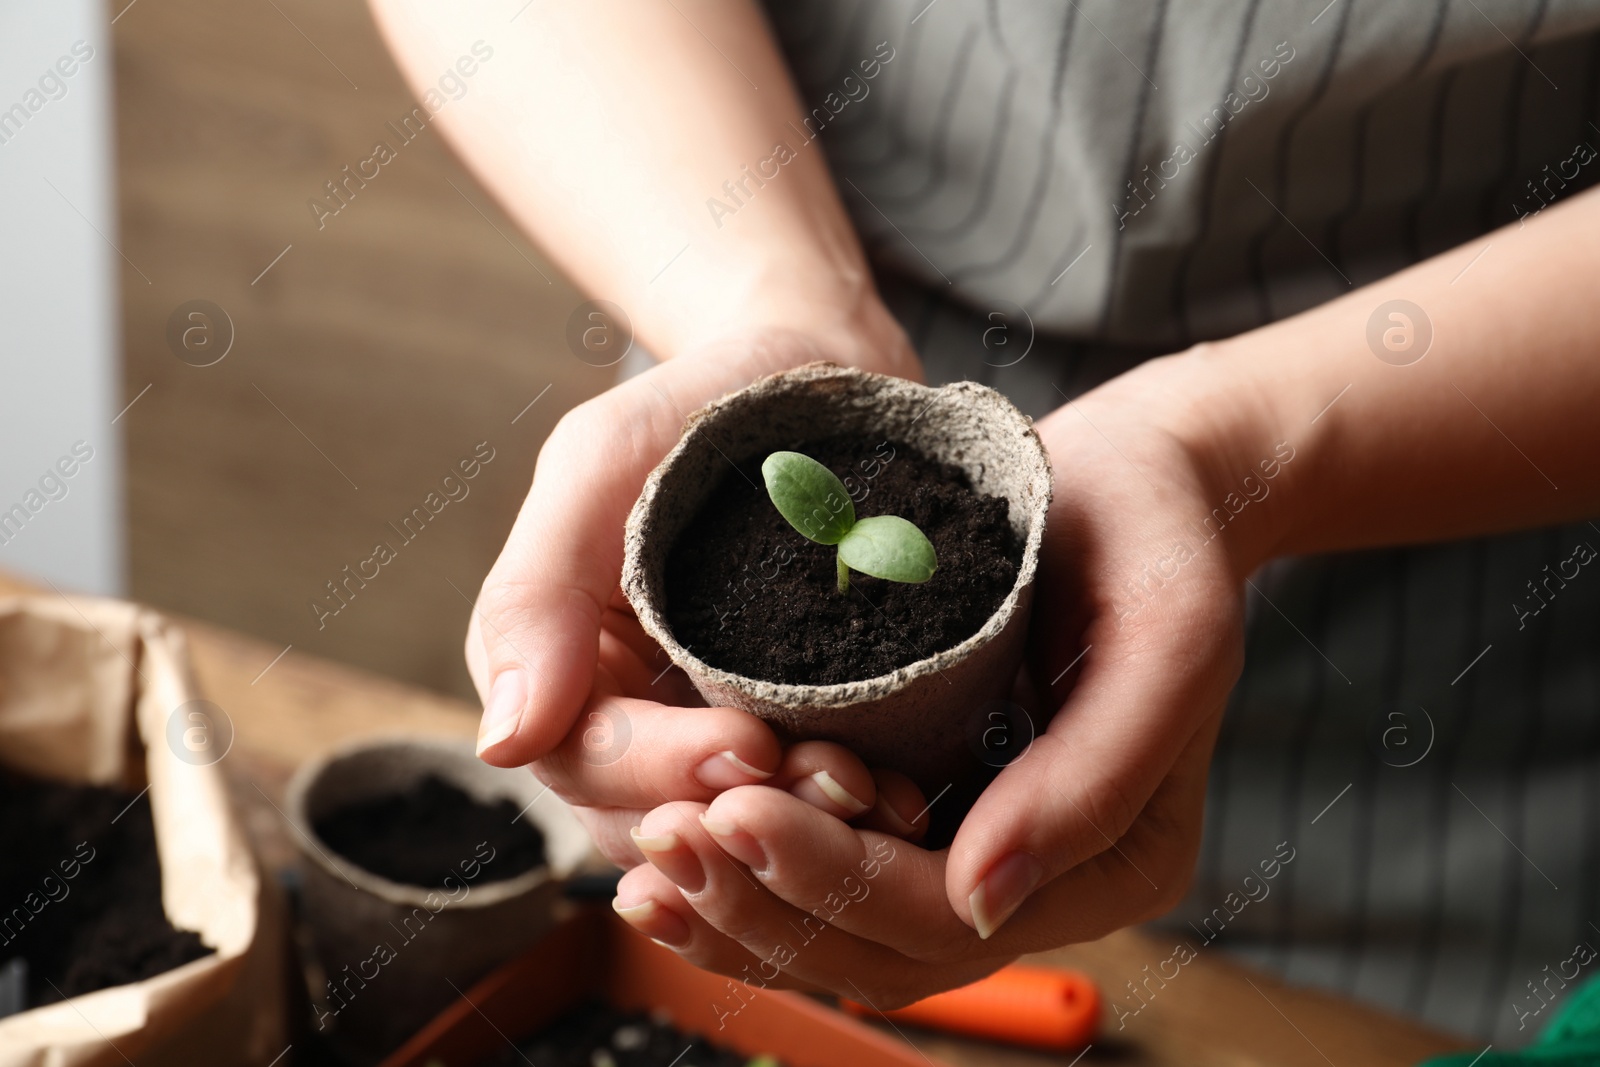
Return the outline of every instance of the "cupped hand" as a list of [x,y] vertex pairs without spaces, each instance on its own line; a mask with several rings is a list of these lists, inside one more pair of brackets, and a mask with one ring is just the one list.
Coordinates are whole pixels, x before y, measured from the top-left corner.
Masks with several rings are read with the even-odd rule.
[[655,647],[630,612],[609,606],[602,620],[593,686],[573,727],[553,749],[530,765],[536,775],[573,807],[604,856],[625,869],[644,862],[655,842],[638,829],[651,809],[684,801],[705,804],[725,790],[761,782],[766,792],[783,794],[843,825],[845,821],[915,839],[926,829],[925,800],[911,780],[889,771],[870,772],[849,750],[829,742],[800,742],[782,750],[772,732],[756,717],[733,708],[705,706],[681,671],[657,668]]
[[823,358],[912,377],[920,371],[901,334],[881,312],[871,330],[803,333],[769,327],[698,346],[574,409],[561,419],[540,452],[533,483],[501,555],[482,584],[465,643],[469,670],[486,707],[479,737],[479,756],[498,766],[530,765],[553,791],[574,806],[607,857],[626,867],[643,861],[629,833],[649,809],[667,801],[707,802],[723,789],[759,782],[776,785],[835,816],[911,834],[910,818],[924,806],[919,793],[902,777],[872,773],[842,747],[823,744],[794,745],[786,754],[760,720],[732,708],[709,708],[640,628],[619,588],[625,520],[649,473],[679,439],[687,416],[706,403],[765,375]]
[[1005,767],[978,799],[948,850],[929,851],[876,831],[849,827],[775,789],[733,788],[708,801],[662,805],[645,817],[641,832],[656,845],[619,886],[616,906],[627,921],[705,967],[736,975],[760,974],[764,984],[825,990],[887,1008],[972,980],[1025,953],[1091,939],[1170,910],[1187,889],[1198,848],[1208,765],[1227,697],[1242,665],[1242,581],[1253,563],[1248,524],[1265,519],[1265,504],[1233,516],[1243,476],[1264,477],[1252,444],[1225,438],[1191,389],[1208,371],[1205,349],[1150,363],[1063,407],[1037,425],[1054,465],[1056,487],[1035,599],[1030,674],[1040,708],[1059,709],[1024,754]]

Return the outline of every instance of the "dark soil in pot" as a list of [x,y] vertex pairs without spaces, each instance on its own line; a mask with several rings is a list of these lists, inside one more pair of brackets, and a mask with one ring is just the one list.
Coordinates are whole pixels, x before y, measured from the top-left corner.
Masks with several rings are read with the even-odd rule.
[[666,613],[676,639],[707,664],[751,678],[781,683],[823,685],[878,677],[958,644],[980,630],[1015,585],[1023,548],[1009,521],[1006,500],[976,493],[960,468],[930,459],[903,443],[853,435],[784,445],[818,460],[841,478],[851,495],[858,518],[896,514],[916,524],[934,545],[939,567],[931,580],[916,585],[891,582],[852,572],[850,593],[838,593],[834,547],[815,544],[798,533],[772,505],[759,470],[765,455],[747,457],[726,475],[675,545],[666,563]]
[[400,884],[442,889],[448,876],[460,877],[459,865],[483,842],[493,849],[493,862],[484,862],[477,884],[508,880],[546,864],[543,835],[523,817],[509,799],[486,805],[436,775],[428,775],[403,792],[381,796],[334,810],[314,823],[315,834],[334,850],[371,873]]
[[745,1067],[755,1061],[780,1067],[778,1060],[755,1060],[715,1045],[699,1035],[685,1033],[639,1012],[625,1012],[595,1000],[568,1013],[535,1036],[480,1067],[523,1067],[527,1062],[543,1067],[712,1067]]
[[161,875],[148,799],[124,790],[57,783],[0,771],[0,964],[20,956],[27,964],[27,1005],[33,1007],[154,976],[211,953],[195,933],[173,928],[161,905]]

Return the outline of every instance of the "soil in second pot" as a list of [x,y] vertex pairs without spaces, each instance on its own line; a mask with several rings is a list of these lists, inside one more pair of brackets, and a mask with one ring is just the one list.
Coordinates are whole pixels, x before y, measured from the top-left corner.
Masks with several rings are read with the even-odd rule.
[[0,963],[20,956],[27,963],[27,1005],[37,1006],[113,986],[144,980],[211,953],[195,933],[173,928],[161,907],[161,874],[148,798],[124,790],[65,784],[0,771]]
[[638,1012],[624,1012],[599,1001],[591,1001],[566,1014],[534,1037],[480,1065],[484,1067],[520,1067],[528,1062],[541,1067],[748,1067],[753,1063],[781,1067],[778,1060],[769,1057],[754,1060],[713,1044],[698,1034],[685,1034],[667,1023]]
[[895,583],[852,571],[848,595],[837,592],[836,547],[813,544],[790,525],[770,502],[760,470],[764,455],[748,458],[729,471],[673,547],[666,564],[666,614],[677,640],[707,664],[748,677],[789,684],[832,684],[880,676],[959,644],[981,628],[1015,586],[1023,546],[1009,522],[1007,501],[976,492],[961,469],[932,459],[904,444],[859,435],[793,443],[783,447],[815,458],[841,478],[852,498],[857,518],[894,514],[915,523],[934,545],[938,566],[933,578],[922,584]]
[[[428,888],[443,888],[447,877],[461,878],[461,863],[477,859],[483,862],[476,883],[503,881],[545,865],[544,838],[538,829],[519,815],[519,807],[508,799],[485,805],[436,775],[428,775],[406,790],[342,807],[314,821],[315,833],[335,851],[370,872],[397,883]],[[493,849],[493,860],[483,861],[476,851],[483,842]]]

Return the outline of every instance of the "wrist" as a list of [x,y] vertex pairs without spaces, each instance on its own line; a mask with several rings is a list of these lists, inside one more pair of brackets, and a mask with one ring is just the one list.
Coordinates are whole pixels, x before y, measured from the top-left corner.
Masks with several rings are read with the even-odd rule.
[[1284,411],[1293,409],[1259,372],[1259,355],[1230,342],[1203,344],[1142,366],[1157,385],[1154,415],[1187,455],[1207,511],[1200,524],[1225,535],[1217,538],[1227,555],[1231,571],[1241,580],[1293,545],[1295,519],[1310,479],[1315,429],[1302,419],[1286,420]]
[[670,355],[693,355],[726,352],[729,347],[771,337],[782,337],[795,365],[820,360],[915,380],[922,379],[922,367],[904,332],[868,279],[863,286],[800,292],[792,289],[751,294],[739,302],[736,312],[689,335]]

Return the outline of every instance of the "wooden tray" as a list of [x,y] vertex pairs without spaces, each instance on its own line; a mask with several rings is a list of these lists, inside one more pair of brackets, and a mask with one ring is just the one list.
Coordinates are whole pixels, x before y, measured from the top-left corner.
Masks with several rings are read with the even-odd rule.
[[[563,923],[530,950],[484,977],[385,1060],[379,1067],[472,1067],[510,1042],[524,1040],[590,996],[598,995],[622,1010],[665,1011],[679,1030],[704,1034],[710,1040],[748,1056],[775,1055],[788,1067],[942,1067],[904,1044],[811,999],[792,992],[753,989],[734,982],[745,1003],[734,1015],[726,1010],[737,1002],[725,977],[704,972],[633,932],[607,909],[587,909]],[[718,1005],[725,1016],[720,1030]]]

